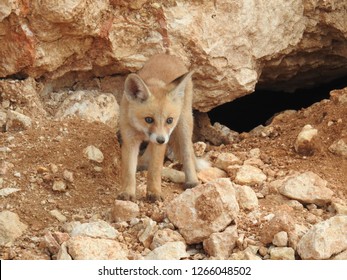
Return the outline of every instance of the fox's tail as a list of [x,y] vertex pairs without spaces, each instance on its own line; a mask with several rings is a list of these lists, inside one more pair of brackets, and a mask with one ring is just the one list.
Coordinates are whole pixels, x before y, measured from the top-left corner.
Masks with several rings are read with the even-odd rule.
[[195,158],[195,162],[196,170],[199,171],[206,169],[210,167],[211,167],[211,163],[206,160],[202,158]]

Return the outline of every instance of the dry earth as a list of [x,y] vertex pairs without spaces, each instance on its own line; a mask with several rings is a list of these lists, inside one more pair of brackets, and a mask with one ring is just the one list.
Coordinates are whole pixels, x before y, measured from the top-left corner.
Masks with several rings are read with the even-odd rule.
[[[115,132],[107,126],[99,122],[90,123],[77,118],[68,120],[56,121],[46,118],[35,123],[32,128],[21,131],[4,132],[0,134],[0,156],[1,188],[17,188],[21,190],[4,197],[0,197],[0,211],[7,210],[17,213],[21,221],[29,226],[24,234],[7,246],[0,247],[0,259],[55,259],[42,241],[46,232],[64,232],[64,223],[51,215],[50,210],[57,210],[65,216],[68,222],[73,221],[87,222],[98,219],[105,220],[122,232],[122,240],[134,253],[145,254],[146,250],[137,238],[138,232],[133,228],[123,228],[112,222],[110,213],[119,187],[120,148]],[[274,179],[286,176],[294,171],[304,172],[310,170],[329,182],[329,187],[334,193],[334,200],[347,206],[347,159],[330,152],[328,148],[335,140],[346,139],[347,105],[333,100],[325,100],[308,108],[289,114],[279,114],[267,128],[272,127],[271,133],[241,133],[239,142],[228,145],[215,146],[207,144],[207,153],[216,155],[220,152],[231,152],[243,160],[247,158],[250,149],[260,148],[260,158]],[[182,185],[164,181],[163,185],[164,199],[163,203],[149,203],[144,200],[144,189],[146,182],[146,171],[137,174],[137,181],[140,190],[138,200],[140,211],[138,218],[149,217],[159,222],[165,219],[165,205],[183,191]],[[264,197],[259,196],[259,209],[263,217],[280,209],[286,209],[288,200],[279,194],[270,192],[266,183],[252,187],[259,194],[264,193]],[[294,150],[294,143],[300,131],[307,124],[311,124],[318,132],[313,156],[299,156]],[[334,211],[328,206],[320,207],[322,211],[310,211],[306,206],[302,209],[289,208],[298,223],[309,226],[335,215]],[[238,231],[258,242],[260,238],[260,223],[254,224],[246,211],[241,209],[237,219]],[[89,144],[98,147],[105,155],[102,163],[91,162],[84,156],[83,151]],[[51,188],[56,181],[63,181],[68,185],[65,191],[56,191]],[[191,258],[206,258],[210,257],[203,251],[201,244],[193,245],[199,254]],[[72,172],[74,180],[63,178],[66,170]],[[166,165],[172,163],[167,160]]]

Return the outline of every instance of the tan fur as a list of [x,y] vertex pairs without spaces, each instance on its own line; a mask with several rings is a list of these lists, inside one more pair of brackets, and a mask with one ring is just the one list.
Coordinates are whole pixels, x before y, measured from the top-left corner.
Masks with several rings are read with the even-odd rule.
[[[198,179],[196,173],[196,161],[192,144],[193,119],[192,112],[192,87],[191,74],[178,57],[161,54],[151,57],[138,74],[130,74],[125,83],[125,88],[121,104],[120,123],[120,130],[122,138],[122,166],[121,191],[117,198],[128,200],[134,200],[136,196],[136,182],[135,175],[138,163],[138,156],[140,144],[144,141],[149,141],[148,147],[140,160],[139,164],[148,168],[147,197],[152,201],[161,199],[161,173],[166,149],[169,144],[183,164],[186,180],[185,187],[190,188],[198,184]],[[153,123],[148,123],[148,117],[154,119]],[[171,117],[172,123],[168,122]]]

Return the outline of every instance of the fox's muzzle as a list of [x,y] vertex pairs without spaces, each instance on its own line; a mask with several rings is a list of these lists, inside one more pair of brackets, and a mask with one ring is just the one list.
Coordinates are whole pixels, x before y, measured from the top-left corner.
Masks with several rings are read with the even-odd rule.
[[164,144],[165,142],[165,138],[163,136],[159,136],[156,138],[156,142],[159,144]]

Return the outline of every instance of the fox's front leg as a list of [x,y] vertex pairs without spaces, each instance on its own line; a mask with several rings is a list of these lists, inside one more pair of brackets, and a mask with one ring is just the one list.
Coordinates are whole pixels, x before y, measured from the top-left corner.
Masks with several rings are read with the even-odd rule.
[[166,150],[166,144],[158,144],[150,143],[147,148],[150,155],[153,155],[149,161],[148,169],[147,190],[147,199],[153,202],[157,200],[162,200],[161,191],[161,176],[163,165],[164,158]]
[[195,164],[196,160],[193,147],[192,140],[192,135],[193,121],[191,113],[186,115],[183,121],[181,118],[171,137],[171,144],[174,150],[175,155],[178,156],[179,160],[182,162],[185,175],[185,185],[184,183],[185,188],[192,188],[199,184],[199,182],[196,171],[196,166]]
[[123,139],[121,151],[121,189],[118,195],[118,199],[125,200],[135,200],[136,196],[136,173],[137,161],[140,143],[139,141],[127,141],[127,139]]

